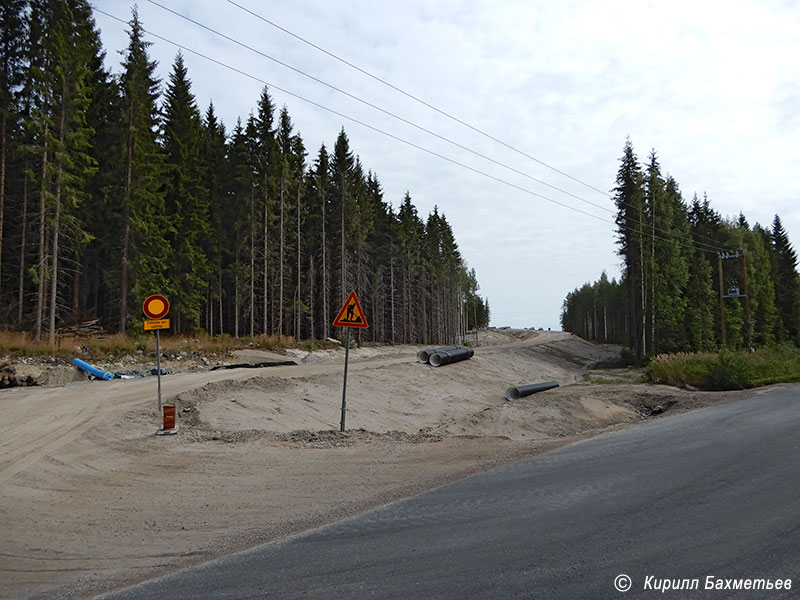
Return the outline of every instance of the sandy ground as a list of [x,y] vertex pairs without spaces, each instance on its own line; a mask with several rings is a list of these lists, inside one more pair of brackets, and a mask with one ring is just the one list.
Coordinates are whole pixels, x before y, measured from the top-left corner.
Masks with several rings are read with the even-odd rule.
[[[529,457],[612,428],[740,397],[747,393],[709,394],[627,382],[626,371],[588,371],[592,366],[615,359],[618,348],[590,344],[563,332],[481,331],[474,358],[438,369],[415,363],[416,346],[367,347],[351,350],[347,403],[347,432],[339,433],[343,350],[281,355],[241,350],[228,363],[294,359],[298,366],[185,372],[162,378],[164,400],[178,406],[178,435],[157,436],[156,378],[11,389],[0,391],[0,523],[0,598],[83,598],[324,524],[394,500],[408,497],[494,466]],[[562,387],[511,403],[504,400],[507,386],[552,380]]]

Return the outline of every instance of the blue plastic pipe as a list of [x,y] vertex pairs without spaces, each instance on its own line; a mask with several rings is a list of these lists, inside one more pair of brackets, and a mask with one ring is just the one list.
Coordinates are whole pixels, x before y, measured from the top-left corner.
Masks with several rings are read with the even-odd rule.
[[110,380],[114,378],[113,374],[99,369],[90,365],[87,363],[77,358],[72,359],[72,364],[78,368],[88,373],[98,379],[105,380]]

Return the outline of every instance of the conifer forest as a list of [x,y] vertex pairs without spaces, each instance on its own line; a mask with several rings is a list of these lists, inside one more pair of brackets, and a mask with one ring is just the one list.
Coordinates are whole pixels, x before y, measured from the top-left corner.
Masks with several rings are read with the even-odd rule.
[[685,201],[674,178],[663,175],[655,150],[642,166],[629,139],[625,145],[616,179],[615,196],[618,253],[623,261],[621,281],[610,280],[604,272],[596,283],[588,283],[568,294],[562,306],[562,328],[591,340],[627,345],[635,359],[678,351],[712,351],[721,348],[755,348],[800,343],[800,278],[797,271],[797,257],[778,214],[766,227],[758,223],[751,225],[741,212],[737,219],[726,219],[716,212],[706,196]]
[[[475,271],[467,268],[446,217],[436,209],[426,217],[419,215],[408,192],[403,198],[385,199],[377,175],[361,162],[342,128],[331,147],[307,149],[286,107],[278,107],[267,88],[253,102],[253,111],[228,129],[217,117],[213,104],[200,109],[182,55],[176,56],[167,81],[158,80],[143,26],[133,8],[127,48],[109,49],[122,54],[118,69],[108,68],[90,5],[82,0],[3,0],[0,13],[0,328],[30,331],[35,341],[52,343],[61,327],[95,318],[109,331],[134,331],[141,328],[143,299],[155,292],[169,297],[173,333],[204,332],[237,336],[278,335],[310,340],[332,336],[332,319],[351,290],[355,290],[371,326],[359,336],[368,341],[426,343],[454,341],[466,330],[489,323],[489,303],[479,296]],[[766,318],[782,323],[776,307]],[[760,234],[748,232],[754,242],[766,243]]]

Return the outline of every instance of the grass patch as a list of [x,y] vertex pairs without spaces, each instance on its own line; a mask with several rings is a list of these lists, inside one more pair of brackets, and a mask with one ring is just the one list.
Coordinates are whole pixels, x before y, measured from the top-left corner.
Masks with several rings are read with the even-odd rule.
[[[155,354],[155,337],[152,333],[106,334],[87,336],[58,336],[54,345],[50,345],[46,342],[35,343],[28,332],[0,331],[0,355],[8,355],[12,357],[55,356],[69,359],[77,355],[85,359],[102,359],[110,356],[116,359],[141,352]],[[204,333],[199,333],[188,335],[171,335],[161,331],[160,342],[162,350],[176,352],[180,351],[222,355],[238,349],[257,349],[275,351],[297,347],[309,351],[339,347],[326,340],[307,340],[297,344],[291,336],[266,335],[238,338],[225,334],[212,336]],[[79,354],[77,348],[81,349]]]
[[643,370],[631,368],[617,368],[615,369],[595,369],[587,371],[584,375],[584,382],[594,384],[613,384],[642,383],[646,381]]
[[752,353],[724,350],[719,353],[680,353],[657,356],[650,360],[645,371],[647,382],[658,383],[683,387],[689,385],[705,390],[725,390],[744,389],[776,383],[800,382],[800,349],[792,346],[780,346],[782,347],[762,349]]

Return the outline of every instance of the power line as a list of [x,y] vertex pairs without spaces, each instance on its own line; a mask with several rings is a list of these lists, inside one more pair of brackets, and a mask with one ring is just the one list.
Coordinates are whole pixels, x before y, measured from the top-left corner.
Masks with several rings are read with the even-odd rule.
[[[535,162],[542,165],[555,172],[587,187],[614,201],[613,197],[598,188],[564,172],[541,160],[524,152],[470,124],[400,88],[297,34],[258,14],[232,0],[225,1],[252,16],[346,65],[355,70],[426,107]],[[525,173],[471,149],[374,105],[261,52],[161,5],[153,0],[147,1],[233,42],[350,97],[371,107],[466,151],[534,181],[592,206],[613,214],[613,210],[585,199],[563,189]],[[716,243],[713,239],[698,234],[697,238],[708,240],[714,248]],[[636,208],[624,201],[623,205]]]
[[[180,13],[153,0],[147,0],[152,4],[186,21],[286,68],[348,97],[356,101],[476,156],[547,187],[601,210],[614,214],[614,210],[588,200],[517,169],[463,145],[359,97],[276,58],[198,21]],[[374,76],[360,68],[332,54],[320,47],[235,3],[228,0],[233,5],[323,52],[347,64],[358,71],[376,79],[405,95],[409,95],[404,91]],[[457,121],[462,122],[417,98],[410,96],[425,105]],[[713,244],[702,244],[717,250],[714,240],[700,236]],[[648,224],[630,218],[630,220],[643,226]],[[654,229],[666,235],[672,235],[659,228]],[[621,204],[635,208],[627,202]],[[610,198],[605,192],[601,192],[608,198]],[[508,144],[495,140],[506,146]],[[462,123],[471,128],[468,124]]]
[[514,152],[547,168],[608,198],[608,193],[592,185],[566,173],[551,165],[499,139],[406,91],[352,63],[306,39],[231,0],[225,0],[230,4],[258,19],[306,44],[380,83],[451,120],[493,141]]
[[[644,223],[635,222],[641,226],[639,230],[624,223],[617,223],[580,209],[523,187],[419,145],[355,118],[325,106],[221,61],[142,27],[142,31],[154,37],[224,68],[265,85],[318,108],[421,151],[455,165],[517,190],[573,211],[659,241],[669,241],[665,238],[643,230]],[[691,241],[686,242],[681,241],[682,245],[692,246],[701,251],[716,253],[723,249],[717,246],[712,246]],[[93,10],[127,26],[128,22],[94,6]]]
[[458,148],[554,190],[599,209],[614,214],[613,210],[599,204],[592,202],[559,187],[542,180],[483,154],[409,120],[351,93],[267,54],[242,42],[159,3],[154,0],[147,0],[152,4],[164,10],[212,33],[226,40],[274,62],[280,65],[369,107],[450,144]]

